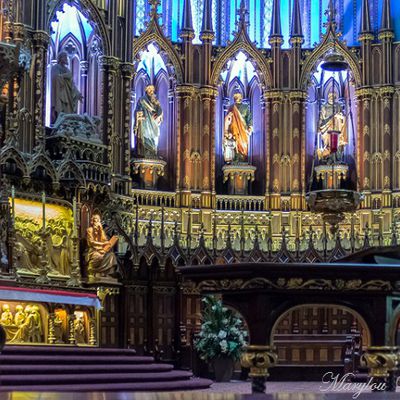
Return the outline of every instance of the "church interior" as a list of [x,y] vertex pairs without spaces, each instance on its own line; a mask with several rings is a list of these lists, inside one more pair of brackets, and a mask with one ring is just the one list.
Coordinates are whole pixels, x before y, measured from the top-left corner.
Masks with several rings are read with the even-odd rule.
[[[159,393],[202,393],[242,393],[243,397],[278,392],[312,392],[316,399],[349,399],[358,390],[373,392],[375,398],[394,395],[400,377],[400,3],[396,0],[0,0],[0,395],[4,392],[103,393]],[[320,389],[334,379],[342,381],[341,388]]]

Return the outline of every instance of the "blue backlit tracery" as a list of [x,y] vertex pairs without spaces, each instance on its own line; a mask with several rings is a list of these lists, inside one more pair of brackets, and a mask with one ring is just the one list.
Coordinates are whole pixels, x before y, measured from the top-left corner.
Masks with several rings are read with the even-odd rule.
[[[300,5],[303,31],[305,42],[304,47],[314,47],[314,43],[319,43],[321,36],[325,31],[324,24],[326,20],[325,12],[328,8],[329,0],[300,0]],[[225,46],[228,41],[233,39],[233,33],[236,29],[237,13],[241,0],[212,0],[212,16],[215,35],[215,44]],[[250,38],[260,47],[269,47],[268,40],[271,25],[272,5],[273,0],[245,0],[246,7],[249,12],[249,26],[248,30]],[[338,29],[343,33],[343,38],[349,46],[358,45],[358,36],[359,32],[362,0],[334,0],[337,16]],[[159,7],[160,21],[163,25],[165,34],[173,41],[179,41],[179,31],[182,23],[183,5],[184,0],[162,0]],[[293,0],[280,0],[280,4],[282,32],[284,41],[283,47],[288,49],[293,8]],[[144,30],[149,17],[149,5],[147,0],[134,0],[135,6],[135,34],[138,35]],[[191,0],[193,25],[195,32],[194,43],[201,43],[199,39],[202,23],[204,0]],[[370,12],[372,28],[375,32],[379,31],[383,0],[370,1]],[[400,39],[400,24],[395,22],[400,20],[400,2],[392,0],[391,8],[396,40]]]

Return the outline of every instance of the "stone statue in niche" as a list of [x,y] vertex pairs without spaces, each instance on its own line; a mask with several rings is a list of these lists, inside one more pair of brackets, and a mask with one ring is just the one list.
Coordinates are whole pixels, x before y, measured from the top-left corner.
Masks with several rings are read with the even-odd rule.
[[72,74],[68,67],[68,56],[66,52],[59,52],[57,60],[57,64],[52,67],[51,72],[51,121],[53,124],[61,113],[72,114],[76,114],[77,112],[78,101],[83,99],[82,95],[75,85]]
[[100,215],[94,214],[91,219],[91,225],[87,230],[87,236],[88,252],[87,257],[89,278],[94,278],[109,277],[116,272],[117,262],[115,254],[111,251],[118,240],[118,236],[113,236],[109,241],[104,231],[101,222]]
[[249,105],[242,103],[242,93],[235,93],[233,97],[234,98],[234,102],[229,108],[224,121],[224,139],[223,143],[224,149],[224,159],[226,163],[237,162],[248,162],[249,139],[253,130],[251,113]]
[[324,163],[330,164],[342,160],[344,148],[348,143],[346,120],[344,113],[343,105],[338,101],[336,92],[329,92],[327,103],[322,105],[320,113],[319,126],[319,136],[320,134],[319,147],[317,150],[318,159]]
[[145,89],[145,95],[138,100],[135,112],[135,126],[134,131],[136,139],[136,150],[139,157],[154,159],[158,159],[158,145],[160,133],[160,126],[163,120],[163,113],[160,102],[158,100],[155,94],[155,87],[152,85],[148,85]]

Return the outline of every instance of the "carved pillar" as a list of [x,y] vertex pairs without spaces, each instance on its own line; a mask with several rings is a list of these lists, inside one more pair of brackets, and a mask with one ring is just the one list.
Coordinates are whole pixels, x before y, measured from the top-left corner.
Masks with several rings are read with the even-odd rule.
[[89,323],[89,345],[95,346],[96,344],[97,346],[97,334],[96,319],[94,318],[90,318]]
[[121,66],[122,92],[122,97],[121,110],[122,110],[120,131],[122,136],[122,145],[120,149],[120,168],[119,173],[124,176],[124,194],[128,195],[130,190],[130,184],[131,180],[130,175],[130,159],[131,153],[130,149],[131,137],[131,88],[134,69],[134,65],[130,63],[123,63]]
[[267,93],[264,93],[264,115],[265,131],[264,129],[265,135],[265,145],[266,165],[265,182],[266,186],[265,201],[265,208],[266,210],[270,208],[270,201],[271,189],[270,180],[272,176],[271,167],[271,156],[267,156],[271,154],[271,145],[272,135],[270,135],[271,130],[270,117],[271,110],[272,104],[270,99]]
[[75,314],[69,314],[68,317],[68,343],[71,344],[76,344],[75,331]]
[[80,80],[80,87],[81,93],[83,97],[83,101],[79,103],[79,105],[82,114],[87,112],[88,108],[88,65],[89,65],[88,61],[83,60],[81,61],[80,62],[80,73],[81,71]]
[[268,95],[271,100],[271,114],[270,118],[271,122],[271,135],[272,133],[271,142],[271,167],[270,190],[271,196],[270,205],[271,209],[280,210],[280,193],[281,189],[280,176],[280,160],[281,156],[280,133],[280,118],[282,103],[281,92],[269,92]]
[[37,31],[32,34],[33,54],[35,54],[32,75],[33,82],[34,110],[35,141],[35,146],[44,148],[45,142],[45,129],[43,123],[45,119],[45,85],[46,79],[47,51],[49,40],[49,36],[47,32],[41,31]]
[[393,118],[392,111],[392,97],[394,92],[394,88],[390,86],[381,88],[383,107],[382,115],[383,123],[383,174],[384,178],[383,185],[383,207],[391,207],[391,189],[393,184],[392,171],[392,119]]
[[364,193],[365,197],[362,206],[368,208],[370,207],[371,199],[370,195],[371,183],[371,169],[370,165],[371,161],[371,127],[370,123],[371,111],[371,99],[372,89],[362,89],[356,92],[358,105],[359,134],[357,147],[358,171],[360,179],[360,188]]
[[292,181],[290,186],[291,192],[291,209],[296,210],[301,209],[301,190],[305,188],[302,187],[301,166],[301,146],[302,118],[305,93],[301,92],[293,92],[290,94],[291,104],[292,127],[291,136],[291,155]]
[[212,189],[211,185],[212,175],[211,173],[213,158],[210,156],[214,154],[213,148],[214,140],[212,140],[214,129],[214,109],[212,109],[215,104],[215,102],[216,90],[209,88],[201,88],[202,110],[202,118],[203,124],[201,134],[202,132],[202,182],[201,205],[204,208],[209,208],[213,205],[211,201]]
[[[118,154],[118,148],[115,148],[118,142],[117,133],[115,127],[115,100],[116,72],[117,74],[119,60],[117,58],[108,56],[101,56],[99,59],[101,69],[103,76],[103,102],[102,106],[103,114],[103,121],[105,121],[103,128],[103,142],[109,145],[108,160],[110,163],[115,153]],[[114,146],[111,144],[114,143]]]
[[180,184],[181,192],[181,206],[189,206],[191,203],[191,163],[190,159],[191,151],[191,110],[193,93],[194,93],[193,87],[182,85],[177,87],[178,103],[178,112],[181,116],[179,129],[181,138],[181,148],[177,150],[182,153],[181,170],[181,180]]
[[53,313],[49,313],[48,318],[48,335],[47,342],[50,344],[55,344],[56,340],[55,331],[55,324],[54,326],[55,314]]

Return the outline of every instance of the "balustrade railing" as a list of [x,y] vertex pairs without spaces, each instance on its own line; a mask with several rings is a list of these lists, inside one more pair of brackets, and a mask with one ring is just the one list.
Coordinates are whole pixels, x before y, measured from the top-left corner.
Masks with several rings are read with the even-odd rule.
[[265,211],[265,196],[244,196],[216,195],[217,210],[240,211],[240,210],[247,211]]

